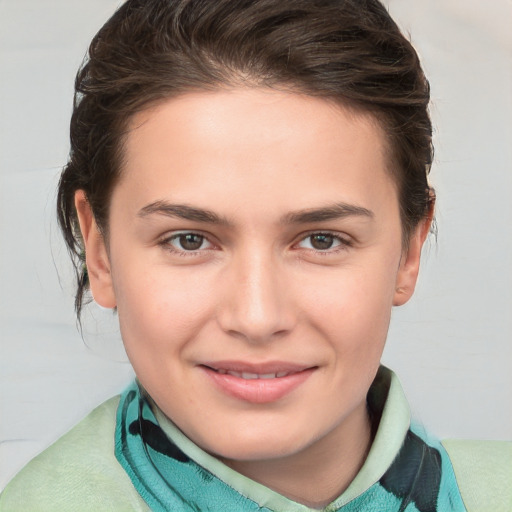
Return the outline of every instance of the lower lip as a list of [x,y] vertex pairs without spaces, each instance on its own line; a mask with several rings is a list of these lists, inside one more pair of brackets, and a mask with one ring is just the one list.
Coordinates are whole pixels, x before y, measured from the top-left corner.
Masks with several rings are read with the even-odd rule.
[[219,373],[207,367],[203,366],[201,368],[214,382],[222,391],[231,396],[244,401],[252,403],[259,404],[274,402],[286,396],[307,380],[312,374],[315,368],[311,368],[282,377],[278,377],[271,379],[245,379],[231,375]]

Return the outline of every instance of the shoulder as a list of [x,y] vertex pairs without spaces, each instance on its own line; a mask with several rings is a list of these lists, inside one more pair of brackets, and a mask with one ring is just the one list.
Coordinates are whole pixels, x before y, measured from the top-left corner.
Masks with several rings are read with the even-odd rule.
[[70,431],[25,466],[8,485],[0,497],[0,512],[23,511],[70,510],[83,511],[130,510],[149,510],[133,487],[129,478],[116,460],[114,452],[114,436],[117,406],[119,402],[119,397],[114,397],[98,407]]
[[512,442],[504,441],[479,441],[457,440],[446,440],[442,442],[450,458],[463,500],[469,512],[485,512],[491,510],[495,512],[509,512],[512,508]]

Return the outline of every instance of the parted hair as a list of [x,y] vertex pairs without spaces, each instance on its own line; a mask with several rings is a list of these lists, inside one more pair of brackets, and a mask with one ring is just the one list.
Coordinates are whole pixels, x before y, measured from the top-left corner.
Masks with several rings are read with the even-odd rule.
[[78,72],[75,83],[74,107],[70,125],[71,150],[59,182],[57,204],[58,220],[77,272],[76,312],[80,314],[88,283],[84,249],[74,204],[75,191],[83,189],[102,234],[108,239],[108,215],[111,194],[123,168],[123,144],[129,122],[135,114],[161,101],[187,92],[240,86],[280,88],[330,100],[373,115],[387,137],[389,158],[388,166],[397,186],[404,241],[426,214],[432,201],[427,179],[432,161],[432,127],[428,111],[430,92],[417,53],[378,0],[127,0],[92,39],[87,56]]

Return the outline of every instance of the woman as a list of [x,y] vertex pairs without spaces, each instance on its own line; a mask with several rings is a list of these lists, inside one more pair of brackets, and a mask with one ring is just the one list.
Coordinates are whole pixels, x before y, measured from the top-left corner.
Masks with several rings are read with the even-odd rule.
[[88,287],[98,305],[117,309],[125,348],[139,380],[120,397],[103,405],[54,446],[31,463],[8,487],[1,505],[7,510],[21,503],[65,507],[170,510],[466,510],[478,473],[457,480],[451,462],[464,459],[464,447],[451,446],[449,452],[411,422],[397,379],[379,364],[393,306],[403,305],[414,292],[422,246],[433,219],[434,194],[426,181],[432,158],[429,89],[415,52],[379,2],[134,2],[126,2],[92,41],[89,60],[79,73],[71,131],[72,151],[59,186],[59,218],[67,244],[78,263],[77,312]]

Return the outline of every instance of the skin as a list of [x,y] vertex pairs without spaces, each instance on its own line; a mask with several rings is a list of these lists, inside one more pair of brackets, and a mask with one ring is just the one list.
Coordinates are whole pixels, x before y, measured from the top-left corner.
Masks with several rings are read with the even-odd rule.
[[[386,338],[392,306],[404,304],[413,293],[419,267],[421,248],[429,229],[429,217],[414,232],[404,252],[396,187],[387,169],[387,147],[381,128],[369,115],[355,113],[327,101],[289,92],[252,88],[238,88],[220,91],[192,93],[171,99],[134,117],[126,140],[124,166],[111,200],[108,245],[100,234],[83,191],[76,192],[76,205],[85,244],[92,294],[103,307],[117,307],[124,344],[138,378],[159,407],[189,438],[236,470],[297,501],[312,506],[325,506],[345,489],[361,467],[372,441],[365,396],[377,371]],[[215,381],[217,371],[205,368],[228,361],[269,370],[265,364],[291,364],[307,369],[301,382],[276,400],[254,392],[251,401],[229,393]]]

